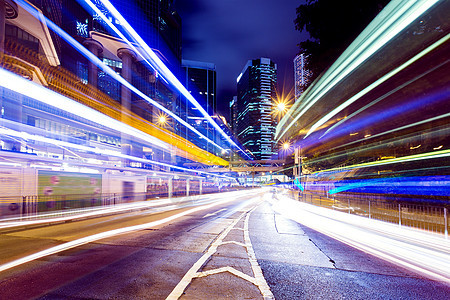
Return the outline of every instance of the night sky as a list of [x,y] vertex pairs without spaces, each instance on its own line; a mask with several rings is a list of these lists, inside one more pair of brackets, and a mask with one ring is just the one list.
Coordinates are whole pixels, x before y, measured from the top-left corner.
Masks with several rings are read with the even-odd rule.
[[278,65],[278,93],[281,94],[284,86],[284,93],[293,90],[293,59],[298,52],[298,42],[307,39],[307,33],[301,33],[295,30],[294,22],[297,7],[306,1],[299,0],[176,0],[176,8],[182,18],[183,40],[183,59],[195,60],[214,63],[217,69],[217,101],[219,112],[228,118],[229,110],[228,106],[229,102],[236,93],[236,79],[249,59],[264,57],[270,58]]

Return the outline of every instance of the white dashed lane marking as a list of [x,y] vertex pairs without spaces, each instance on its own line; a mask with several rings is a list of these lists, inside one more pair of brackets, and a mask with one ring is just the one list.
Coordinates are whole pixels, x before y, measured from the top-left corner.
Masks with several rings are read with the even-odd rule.
[[[200,278],[219,273],[228,272],[236,276],[245,280],[258,287],[264,299],[274,299],[273,295],[262,273],[262,271],[257,261],[250,238],[248,226],[250,214],[257,207],[255,207],[249,211],[243,213],[231,223],[231,225],[225,229],[215,242],[210,246],[206,252],[188,271],[167,298],[170,300],[180,298],[194,278]],[[237,270],[231,266],[227,266],[202,272],[200,271],[208,260],[216,253],[218,247],[227,244],[234,244],[243,247],[246,251],[254,276],[254,277],[248,275],[242,272]],[[237,241],[222,241],[229,234],[231,230],[238,230],[243,231],[245,244]],[[244,228],[235,227],[236,225],[245,215]]]

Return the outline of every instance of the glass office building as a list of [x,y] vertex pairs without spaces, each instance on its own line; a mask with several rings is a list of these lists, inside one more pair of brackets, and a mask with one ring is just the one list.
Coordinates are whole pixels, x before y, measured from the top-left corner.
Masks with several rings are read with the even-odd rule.
[[277,67],[275,63],[268,58],[258,58],[260,59],[249,60],[243,69],[237,80],[237,111],[236,130],[237,136],[242,145],[250,151],[256,160],[268,160],[276,153],[275,146],[274,136],[276,121],[272,112],[274,100],[276,97],[276,93],[275,89],[277,77],[276,73]]

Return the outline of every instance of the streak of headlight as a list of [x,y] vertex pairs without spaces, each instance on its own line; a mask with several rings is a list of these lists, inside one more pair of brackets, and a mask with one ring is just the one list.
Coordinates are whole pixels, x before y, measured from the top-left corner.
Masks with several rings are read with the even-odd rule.
[[[166,113],[198,135],[220,149],[225,150],[223,148],[202,134],[192,126],[183,120],[175,114],[146,95],[123,78],[114,71],[108,66],[103,63],[98,57],[93,54],[64,31],[51,21],[48,18],[44,17],[47,25],[67,42],[75,48],[84,56],[91,61],[95,63],[97,67],[101,68],[103,71],[123,85],[124,85],[137,95],[150,103]],[[38,14],[36,10],[23,0],[17,0],[16,2],[34,16],[38,18]]]
[[302,184],[300,183],[298,178],[297,177],[294,181],[295,185],[302,191],[304,191],[304,188]]
[[0,128],[0,134],[17,137],[21,138],[25,140],[33,140],[55,145],[62,147],[66,147],[84,151],[92,152],[103,155],[127,159],[132,161],[136,161],[149,164],[154,164],[167,167],[173,168],[179,170],[195,173],[209,175],[211,176],[229,179],[234,179],[234,178],[223,175],[205,172],[200,170],[194,170],[160,162],[152,160],[146,159],[141,158],[123,154],[117,151],[107,149],[103,149],[85,146],[77,144],[66,142],[37,135],[33,135],[25,132],[20,132],[10,129]]
[[396,92],[402,89],[412,83],[434,71],[446,64],[450,61],[450,60],[448,60],[430,69],[416,77],[406,82],[392,90],[380,97],[349,115],[345,118],[339,121],[333,125],[323,133],[319,139],[335,128],[341,125],[345,122],[346,122],[356,115],[371,107],[376,104],[390,96]]
[[[149,223],[121,228],[85,237],[59,245],[33,254],[16,260],[2,265],[0,265],[0,272],[4,271],[29,262],[43,257],[51,255],[73,248],[99,240],[131,232],[151,228],[172,221],[184,216],[222,204],[236,200],[235,197],[227,197],[226,200],[218,201],[214,203],[191,209],[157,221],[149,222]],[[254,198],[253,201],[258,198]]]
[[350,165],[349,166],[333,168],[316,172],[312,174],[314,174],[331,171],[338,170],[350,169],[363,167],[367,167],[383,165],[401,163],[421,160],[448,157],[450,156],[450,148],[449,150],[445,150],[430,152],[419,154],[401,157],[379,161]]
[[[450,113],[424,120],[411,124],[410,124],[387,131],[377,134],[373,135],[369,137],[370,139],[378,137],[384,135],[403,130],[412,127],[424,124],[430,122],[438,120],[443,118],[450,117]],[[339,147],[345,147],[363,141],[362,139],[361,139],[343,145]],[[363,139],[367,142],[367,138]],[[437,150],[439,149],[434,149]]]
[[[0,222],[0,228],[7,228],[40,224],[45,223],[52,223],[70,220],[84,219],[85,218],[120,212],[125,212],[151,208],[162,206],[166,207],[174,204],[179,205],[183,205],[184,203],[191,204],[194,202],[198,204],[210,202],[223,197],[223,193],[218,193],[216,194],[212,194],[192,196],[188,196],[179,198],[165,199],[146,201],[140,201],[132,203],[124,203],[94,208],[87,208],[64,211],[60,211],[49,213],[43,213],[38,215],[39,219],[33,219],[37,216],[23,216],[14,218],[4,219]],[[252,195],[255,190],[243,192],[239,191],[227,192],[227,196],[233,197],[240,196]]]
[[[301,110],[293,120],[287,125],[286,124],[289,120],[292,113],[288,113],[281,121],[277,127],[276,136],[278,142],[302,115],[318,101],[332,88],[336,85],[356,68],[403,30],[403,29],[438,2],[438,0],[422,0],[420,1],[410,0],[408,1],[391,1],[343,53],[330,68],[311,89],[310,91],[302,101],[298,101]],[[299,105],[294,105],[293,109],[297,109]],[[284,128],[283,132],[280,128]]]
[[67,112],[73,114],[100,125],[108,127],[117,131],[125,133],[143,140],[159,147],[167,148],[169,145],[152,136],[146,134],[132,127],[92,109],[41,86],[27,80],[4,69],[0,68],[0,86],[7,89],[39,101]]
[[329,189],[328,194],[334,194],[362,187],[370,187],[363,190],[366,193],[371,193],[389,186],[390,188],[395,187],[396,194],[400,195],[401,194],[416,195],[443,196],[447,196],[450,188],[450,176],[433,176],[393,177],[374,179],[360,179],[344,180],[334,183],[335,188]]
[[[208,121],[230,144],[234,146],[247,156],[250,158],[220,127],[197,101],[165,65],[153,51],[138,34],[134,29],[108,0],[99,0],[119,22],[121,26],[140,47],[145,50],[144,54],[147,55],[151,62],[153,62],[152,67],[155,67],[163,77],[164,77],[184,95],[202,114]],[[108,25],[115,31],[119,30],[108,20]],[[94,5],[88,0],[83,0],[92,7]],[[100,11],[102,19],[106,18]],[[128,44],[130,42],[126,39],[125,40]]]
[[450,33],[415,56],[399,67],[391,71],[368,86],[334,109],[322,118],[312,126],[304,138],[308,137],[312,133],[319,127],[328,121],[334,116],[347,107],[369,92],[398,73],[417,61],[421,58],[449,40],[450,38]]
[[408,268],[438,280],[450,283],[450,242],[442,236],[396,225],[376,220],[315,206],[285,198],[273,205],[274,210],[295,221],[361,250]]

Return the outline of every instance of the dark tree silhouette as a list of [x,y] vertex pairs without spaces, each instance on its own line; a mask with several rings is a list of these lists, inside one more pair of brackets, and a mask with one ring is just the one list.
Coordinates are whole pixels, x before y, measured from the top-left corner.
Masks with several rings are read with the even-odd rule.
[[306,30],[310,35],[310,39],[299,43],[300,52],[309,55],[308,60],[308,67],[313,73],[311,82],[319,75],[328,68],[384,7],[390,0],[307,0],[307,4],[301,5],[297,8],[297,17],[294,21],[296,29],[300,31]]

